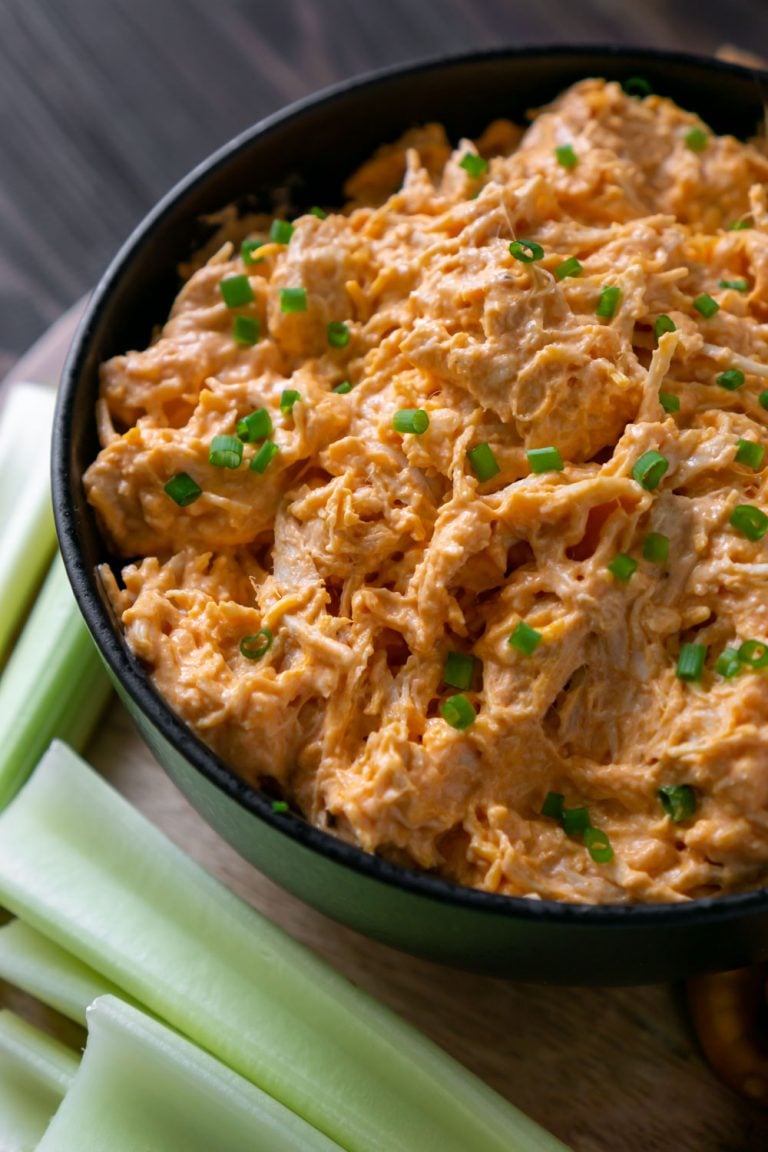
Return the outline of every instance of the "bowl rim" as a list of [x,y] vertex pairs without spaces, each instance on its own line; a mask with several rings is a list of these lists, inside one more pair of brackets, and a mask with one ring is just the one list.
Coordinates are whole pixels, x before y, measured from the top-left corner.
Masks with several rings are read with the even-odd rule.
[[322,830],[295,813],[275,813],[267,796],[241,778],[194,733],[155,689],[148,674],[128,651],[96,589],[98,578],[88,567],[78,541],[78,518],[70,500],[71,432],[79,381],[90,342],[116,283],[139,249],[180,200],[255,141],[311,109],[317,109],[355,91],[447,67],[535,57],[573,59],[583,56],[602,56],[613,62],[669,63],[753,80],[760,88],[768,87],[768,69],[754,68],[700,54],[661,49],[604,44],[504,46],[432,56],[361,73],[307,95],[262,118],[212,152],[170,188],[136,226],[114,256],[91,295],[68,352],[62,373],[54,420],[51,461],[54,514],[61,553],[76,601],[103,658],[126,694],[162,735],[202,777],[237,805],[299,845],[370,880],[465,911],[543,923],[598,925],[620,929],[664,924],[673,927],[733,920],[768,906],[768,888],[679,902],[588,904],[502,894],[464,886],[436,874],[400,866]]

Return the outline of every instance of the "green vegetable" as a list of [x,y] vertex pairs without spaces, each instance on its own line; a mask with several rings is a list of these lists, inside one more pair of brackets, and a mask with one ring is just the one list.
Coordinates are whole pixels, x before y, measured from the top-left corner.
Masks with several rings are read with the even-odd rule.
[[452,727],[462,732],[473,724],[477,716],[476,710],[467,697],[462,694],[457,694],[444,701],[441,706],[441,714],[444,720]]
[[219,284],[221,294],[227,307],[232,308],[243,306],[253,301],[254,296],[248,276],[243,273],[225,278]]
[[541,474],[548,471],[563,471],[564,465],[560,453],[556,447],[548,446],[529,450],[525,453],[533,474]]
[[654,323],[654,331],[657,342],[663,334],[676,331],[676,325],[668,315],[664,314],[660,314],[656,319]]
[[52,1117],[73,1081],[78,1063],[76,1056],[62,1044],[7,1010],[0,1012],[0,1149],[4,1152],[30,1152],[37,1147]]
[[327,219],[327,213],[322,208],[317,206],[314,206],[309,209],[309,214],[310,214],[321,220]]
[[581,275],[583,271],[583,267],[576,257],[570,257],[557,266],[554,270],[555,277],[559,280],[571,277],[577,277]]
[[637,76],[632,76],[623,81],[622,88],[627,95],[638,98],[643,98],[653,94],[653,90],[650,84],[645,78]]
[[195,502],[202,495],[203,490],[187,472],[180,472],[170,478],[164,486],[165,493],[180,507],[185,507]]
[[84,1055],[61,1104],[38,1147],[38,1152],[198,1152],[241,1152],[258,1148],[260,1152],[339,1152],[339,1146],[204,1051],[140,1011],[109,995],[97,999],[88,1011],[88,1038]]
[[547,817],[561,822],[565,798],[563,794],[551,791],[547,793],[541,809],[541,814]]
[[240,252],[243,262],[248,266],[252,266],[263,261],[263,257],[254,258],[254,254],[265,242],[259,239],[254,240],[244,240],[241,244]]
[[614,858],[614,852],[607,833],[601,829],[590,827],[583,832],[583,841],[588,850],[591,857],[596,863],[608,863]]
[[533,241],[520,239],[510,243],[509,248],[509,252],[514,258],[523,263],[531,263],[539,260],[544,257],[544,249],[537,243]]
[[628,582],[638,567],[637,561],[628,555],[619,553],[607,564],[607,568],[617,580],[624,583]]
[[4,807],[25,781],[52,739],[59,736],[78,748],[83,746],[93,730],[110,695],[110,681],[73,597],[61,558],[57,554],[35,604],[0,678],[0,810]]
[[681,406],[680,399],[678,396],[670,393],[660,392],[659,395],[659,401],[663,409],[668,413],[673,413],[679,411]]
[[55,395],[51,389],[35,384],[20,383],[12,385],[5,393],[0,413],[0,665],[54,553],[56,540],[51,505],[49,474],[50,441]]
[[652,450],[643,454],[635,463],[632,469],[632,476],[642,487],[649,491],[655,490],[668,469],[669,463],[665,457],[656,451]]
[[531,627],[521,620],[514,629],[508,640],[508,644],[525,655],[532,655],[541,642],[542,638],[542,634]]
[[687,682],[693,682],[701,679],[707,654],[707,646],[696,643],[683,643],[679,655],[676,671],[678,678]]
[[741,662],[739,659],[739,653],[737,649],[727,648],[718,656],[715,667],[717,673],[727,679],[733,678],[741,671]]
[[443,670],[443,682],[448,685],[463,690],[470,688],[473,680],[476,661],[473,655],[452,651],[447,654]]
[[308,307],[306,289],[302,287],[289,287],[285,288],[281,288],[279,296],[281,312],[288,314],[306,312]]
[[719,310],[720,306],[708,293],[702,293],[693,300],[693,307],[705,318],[712,318]]
[[670,542],[668,536],[658,533],[654,532],[647,534],[643,543],[642,554],[644,559],[656,564],[665,564],[668,559]]
[[664,786],[659,789],[657,794],[662,807],[666,815],[675,823],[680,823],[689,819],[694,815],[696,808],[696,793],[690,785],[680,785],[678,786]]
[[741,292],[748,292],[750,287],[748,280],[744,278],[737,278],[732,280],[728,280],[724,279],[719,281],[719,287],[725,289],[729,289]]
[[748,639],[742,643],[738,650],[738,657],[740,662],[748,665],[754,669],[762,669],[768,667],[768,645],[764,642],[754,639]]
[[563,827],[567,835],[572,836],[582,835],[591,825],[588,809],[585,807],[578,807],[569,809],[563,809],[561,814]]
[[561,146],[556,147],[554,151],[558,163],[567,170],[571,170],[578,165],[578,158],[571,144],[566,144]]
[[17,798],[0,816],[0,902],[130,994],[153,1013],[337,1141],[348,1152],[391,1152],[395,1149],[423,1152],[554,1152],[562,1146],[404,1021],[354,986],[213,879],[62,744],[55,744]]
[[477,479],[481,482],[485,482],[500,472],[500,467],[491,448],[487,442],[482,442],[467,451],[466,455]]
[[301,396],[298,391],[291,389],[287,389],[282,392],[280,402],[280,410],[285,414],[291,413],[296,402],[301,401]]
[[234,318],[232,332],[234,341],[244,346],[250,346],[254,345],[259,341],[260,335],[260,328],[259,319],[243,315],[239,315]]
[[276,219],[272,222],[270,229],[269,237],[271,242],[287,245],[290,241],[294,232],[294,228],[292,224],[286,220]]
[[335,348],[344,348],[349,344],[350,338],[350,332],[348,327],[344,322],[338,321],[331,321],[327,326],[326,332],[329,345]]
[[269,651],[272,646],[273,640],[273,635],[270,629],[264,627],[255,634],[246,636],[240,641],[239,648],[240,652],[246,659],[255,661],[260,659]]
[[686,147],[692,151],[698,153],[705,149],[709,141],[709,136],[707,132],[699,127],[694,127],[687,132],[683,137]]
[[738,463],[743,464],[755,470],[759,470],[762,466],[765,453],[765,448],[762,444],[742,438],[737,441],[737,449],[734,460]]
[[738,530],[751,541],[756,542],[762,539],[768,529],[768,516],[760,509],[754,506],[746,505],[737,505],[729,519],[729,524]]
[[240,440],[247,443],[253,443],[266,438],[273,432],[273,425],[271,417],[267,409],[262,407],[237,420],[236,431],[237,435]]
[[621,289],[617,286],[604,286],[601,291],[596,308],[596,316],[603,318],[613,318],[621,298]]
[[735,391],[745,383],[745,374],[739,369],[734,368],[725,371],[716,377],[716,383],[721,387],[729,391]]
[[429,417],[425,410],[418,409],[403,409],[395,412],[392,422],[393,427],[398,433],[421,435],[429,428]]
[[741,219],[736,221],[735,221],[730,225],[728,230],[735,231],[753,229],[753,224],[745,219]]
[[758,397],[758,401],[762,408],[768,410],[768,389],[761,392]]
[[263,474],[275,456],[279,454],[279,446],[272,441],[267,440],[262,445],[259,450],[254,456],[250,463],[250,470]]
[[489,164],[488,160],[472,152],[466,152],[459,162],[459,166],[466,171],[468,175],[474,179],[478,179],[484,175],[488,170]]
[[225,435],[216,435],[210,443],[208,458],[211,465],[231,469],[236,469],[242,461],[243,449],[243,442],[237,436]]
[[333,388],[332,391],[337,394],[348,394],[352,389],[352,384],[347,380],[342,382],[338,385]]

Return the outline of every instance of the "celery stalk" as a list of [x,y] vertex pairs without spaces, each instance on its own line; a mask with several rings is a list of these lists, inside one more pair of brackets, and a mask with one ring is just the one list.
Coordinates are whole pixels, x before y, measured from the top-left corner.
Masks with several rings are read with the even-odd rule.
[[59,737],[81,748],[93,729],[110,693],[108,677],[72,595],[61,557],[57,554],[51,566],[39,596],[0,678],[0,810],[23,783],[53,738]]
[[38,1152],[166,1152],[243,1152],[252,1148],[264,1152],[339,1152],[338,1146],[207,1053],[120,1000],[108,996],[99,999],[88,1009],[88,1040],[79,1071],[38,1148]]
[[535,1152],[561,1152],[565,1147],[400,1018],[360,990],[232,894],[170,842],[65,746],[56,742],[19,795],[0,816],[0,902],[129,993],[144,1006],[352,1152]]
[[52,389],[36,384],[18,383],[9,387],[0,415],[0,663],[54,551],[55,537],[50,496],[49,465],[50,438],[55,395]]
[[0,1152],[30,1152],[35,1148],[74,1077],[78,1063],[76,1055],[60,1043],[7,1010],[0,1012]]
[[86,1010],[89,1004],[99,996],[110,993],[125,998],[125,994],[109,981],[21,920],[15,919],[0,928],[0,979],[16,986],[63,1015],[84,1026],[86,1022]]

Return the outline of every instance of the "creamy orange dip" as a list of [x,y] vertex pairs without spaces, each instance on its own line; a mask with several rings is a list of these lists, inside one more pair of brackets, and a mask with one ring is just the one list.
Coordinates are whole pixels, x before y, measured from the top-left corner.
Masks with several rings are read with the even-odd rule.
[[[365,849],[487,891],[579,902],[674,901],[761,885],[768,877],[768,677],[762,666],[768,634],[768,474],[761,451],[768,441],[768,161],[757,146],[714,134],[694,116],[660,97],[629,98],[617,84],[588,79],[539,114],[524,134],[503,122],[453,149],[433,125],[376,155],[350,182],[347,210],[299,217],[286,244],[269,238],[269,220],[246,225],[263,246],[240,253],[240,234],[189,276],[156,340],[103,365],[98,413],[102,450],[85,477],[88,494],[114,552],[127,560],[120,582],[103,572],[129,644],[169,703],[217,753],[248,780],[277,788],[308,820]],[[213,441],[261,408],[255,441]],[[398,431],[404,420],[403,409],[427,413],[427,430]]]

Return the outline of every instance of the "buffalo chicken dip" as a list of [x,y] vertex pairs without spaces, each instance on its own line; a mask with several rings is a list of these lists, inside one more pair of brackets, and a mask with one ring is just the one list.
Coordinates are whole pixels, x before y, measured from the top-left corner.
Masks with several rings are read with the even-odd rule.
[[760,886],[768,877],[768,161],[760,146],[714,135],[696,116],[655,95],[630,96],[615,83],[587,79],[567,91],[522,131],[502,120],[453,148],[440,126],[428,125],[383,148],[349,180],[344,211],[313,209],[295,218],[229,218],[226,243],[189,268],[169,318],[148,347],[103,364],[97,416],[102,450],[86,474],[87,493],[122,572],[102,572],[129,646],[172,708],[234,769],[318,826],[368,851],[485,891],[574,902],[676,901]]

